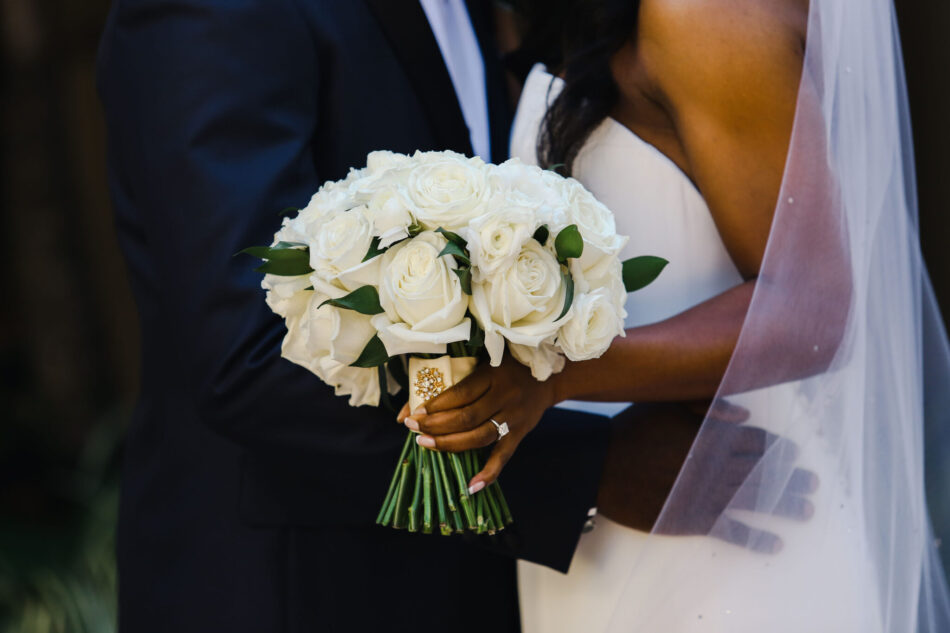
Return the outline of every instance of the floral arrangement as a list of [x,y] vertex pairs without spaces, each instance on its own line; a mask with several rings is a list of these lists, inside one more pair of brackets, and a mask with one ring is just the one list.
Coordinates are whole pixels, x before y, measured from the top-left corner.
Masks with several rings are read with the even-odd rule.
[[[581,361],[599,357],[624,330],[626,294],[653,282],[667,261],[649,255],[621,262],[618,256],[628,239],[617,234],[612,213],[577,181],[514,159],[496,166],[451,152],[418,152],[411,156],[382,151],[369,154],[365,169],[353,169],[345,179],[326,183],[296,215],[285,218],[270,247],[252,247],[241,252],[260,258],[267,304],[287,322],[281,355],[313,372],[353,406],[386,404],[405,388],[413,409],[469,375],[481,358],[498,367],[506,350],[542,381],[563,369],[566,360]],[[478,495],[469,495],[466,483],[482,468],[479,451],[445,455],[416,446],[409,433],[378,518],[380,524],[422,532],[496,532],[512,521],[511,515],[497,482]]]

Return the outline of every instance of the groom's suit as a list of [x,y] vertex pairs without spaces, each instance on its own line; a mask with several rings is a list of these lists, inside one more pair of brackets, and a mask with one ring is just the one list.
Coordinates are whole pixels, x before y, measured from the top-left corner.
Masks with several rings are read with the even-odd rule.
[[[323,181],[342,177],[350,166],[361,166],[370,150],[452,149],[471,154],[469,135],[437,44],[417,0],[116,0],[104,33],[100,55],[100,87],[109,131],[110,175],[118,229],[141,316],[143,363],[142,393],[129,430],[119,523],[120,625],[124,632],[301,631],[518,630],[514,556],[566,570],[597,487],[607,438],[607,426],[592,418],[560,412],[549,414],[515,456],[502,479],[518,523],[507,541],[489,546],[380,528],[372,524],[406,431],[385,409],[351,408],[312,375],[279,357],[284,324],[267,309],[252,260],[232,257],[242,247],[268,242],[279,223],[279,209],[303,205]],[[467,3],[483,45],[494,155],[499,160],[507,145],[507,110],[500,71],[491,48],[488,1]]]

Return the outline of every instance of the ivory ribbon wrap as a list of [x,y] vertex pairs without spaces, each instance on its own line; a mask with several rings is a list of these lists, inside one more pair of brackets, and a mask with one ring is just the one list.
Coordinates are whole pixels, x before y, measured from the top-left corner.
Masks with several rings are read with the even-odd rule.
[[410,411],[414,411],[443,391],[456,384],[472,373],[476,367],[477,359],[473,357],[454,358],[449,356],[442,356],[432,359],[410,357],[408,365],[409,383],[409,397]]

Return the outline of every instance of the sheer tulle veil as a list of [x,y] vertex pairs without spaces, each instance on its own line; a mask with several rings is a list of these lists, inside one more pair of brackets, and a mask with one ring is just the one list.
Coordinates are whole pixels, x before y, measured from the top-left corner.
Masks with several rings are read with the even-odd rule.
[[[749,410],[748,424],[769,431],[766,456],[744,480],[725,512],[706,522],[696,515],[716,478],[729,476],[730,434],[717,434],[717,420],[707,419],[651,537],[696,542],[695,555],[732,557],[731,565],[695,568],[695,561],[662,547],[647,547],[631,564],[631,574],[611,620],[611,631],[651,631],[651,615],[634,596],[648,582],[652,595],[666,596],[647,607],[661,613],[684,586],[704,598],[696,607],[697,630],[745,631],[752,622],[743,619],[743,596],[757,601],[756,624],[762,632],[787,626],[799,611],[819,609],[829,631],[907,632],[936,633],[950,631],[950,604],[930,528],[923,486],[923,430],[926,416],[938,416],[942,424],[950,423],[950,350],[920,253],[909,115],[896,20],[890,0],[812,0],[798,106],[783,182],[760,279],[736,350],[711,411],[724,401]],[[792,508],[813,514],[808,521],[786,518]],[[707,536],[667,536],[696,533],[696,525],[706,525]]]

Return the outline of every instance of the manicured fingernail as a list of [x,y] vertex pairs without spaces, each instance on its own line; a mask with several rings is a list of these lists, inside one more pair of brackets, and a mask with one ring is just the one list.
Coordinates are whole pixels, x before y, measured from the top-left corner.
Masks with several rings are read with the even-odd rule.
[[419,425],[417,421],[411,417],[407,417],[404,421],[404,425],[411,430],[418,432],[420,429]]
[[468,488],[469,495],[473,495],[485,488],[485,481],[479,481]]
[[417,444],[425,448],[435,448],[436,443],[433,437],[423,435],[419,435],[416,439]]
[[412,412],[413,417],[414,416],[424,416],[428,414],[426,410],[422,405]]

